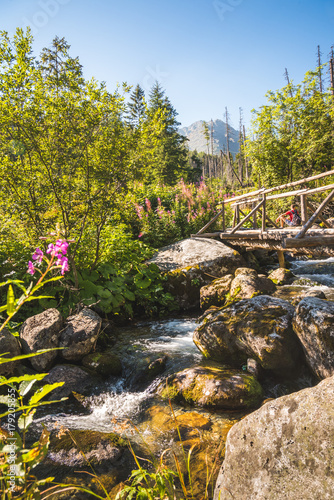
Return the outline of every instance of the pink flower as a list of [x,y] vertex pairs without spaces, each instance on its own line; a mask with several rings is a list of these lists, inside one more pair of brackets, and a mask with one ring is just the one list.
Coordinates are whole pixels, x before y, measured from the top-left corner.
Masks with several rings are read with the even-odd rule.
[[32,259],[35,260],[40,263],[41,261],[42,263],[43,257],[43,251],[38,248],[36,248],[35,252],[32,256]]
[[61,251],[60,252],[65,255],[67,253],[68,243],[66,240],[62,240],[60,239],[58,240],[57,240],[55,245],[52,244],[52,243],[48,245],[48,248],[46,252],[47,254],[51,254],[53,257],[57,252]]
[[51,242],[48,246],[48,248],[46,252],[47,254],[51,254],[54,253],[54,246]]
[[64,275],[64,273],[69,271],[69,268],[68,261],[67,257],[63,257],[63,260],[61,270],[61,274]]
[[136,211],[139,218],[140,219],[142,219],[142,215],[143,207],[141,205],[135,204]]
[[28,263],[28,268],[27,272],[32,275],[34,275],[35,271],[35,268],[32,262],[30,260]]
[[68,247],[68,243],[66,240],[62,240],[60,239],[56,241],[55,249],[55,253],[56,252],[60,250],[63,254],[64,255],[66,255]]
[[145,198],[145,204],[147,208],[148,212],[151,211],[151,204],[149,199],[147,198]]
[[141,231],[138,236],[138,238],[141,238],[143,234]]
[[161,201],[160,197],[157,198],[158,204],[161,208]]

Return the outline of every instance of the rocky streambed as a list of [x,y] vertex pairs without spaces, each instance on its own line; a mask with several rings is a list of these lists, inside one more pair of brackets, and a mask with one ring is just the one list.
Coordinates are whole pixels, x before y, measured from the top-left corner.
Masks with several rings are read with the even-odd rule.
[[[333,445],[331,395],[334,389],[334,308],[333,304],[334,260],[318,261],[292,261],[290,271],[275,270],[275,260],[266,254],[243,256],[217,242],[210,243],[212,254],[205,254],[206,243],[199,239],[177,244],[169,255],[164,249],[157,257],[167,264],[167,287],[177,296],[183,311],[202,305],[202,313],[116,328],[104,321],[93,311],[85,309],[65,320],[54,310],[47,310],[38,317],[30,318],[21,328],[20,341],[12,341],[4,331],[0,341],[3,352],[31,352],[41,347],[65,347],[54,356],[39,356],[39,361],[29,366],[2,365],[7,375],[18,370],[49,371],[47,382],[65,382],[52,397],[69,399],[37,414],[33,430],[33,439],[45,424],[51,433],[50,451],[43,465],[36,470],[37,476],[53,475],[59,481],[86,483],[98,493],[100,487],[87,475],[77,476],[74,471],[89,471],[87,457],[112,498],[136,465],[128,448],[129,442],[137,455],[147,460],[164,454],[165,463],[173,468],[177,457],[187,482],[187,472],[183,456],[191,450],[192,489],[194,498],[201,498],[206,487],[210,498],[292,498],[330,498],[334,490],[330,468]],[[108,336],[108,346],[98,343],[102,330]],[[84,498],[83,493],[72,493],[58,498]],[[303,477],[313,477],[319,496],[314,496],[316,490]],[[225,454],[226,441],[226,457],[216,483],[216,479]],[[181,489],[175,493],[178,498],[183,498]]]

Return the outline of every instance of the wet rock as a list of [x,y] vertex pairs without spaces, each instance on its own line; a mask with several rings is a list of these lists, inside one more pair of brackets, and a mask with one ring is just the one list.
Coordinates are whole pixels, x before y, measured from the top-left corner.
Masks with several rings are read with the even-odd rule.
[[[4,328],[0,333],[0,353],[8,353],[1,357],[4,358],[10,358],[21,355],[21,349],[20,344],[17,338],[12,335],[8,329]],[[21,361],[15,361],[11,362],[7,362],[3,364],[0,364],[0,375],[7,377],[13,375],[14,371],[19,365]]]
[[42,380],[46,383],[51,384],[59,382],[64,382],[64,385],[55,389],[51,394],[50,399],[54,400],[69,396],[74,391],[83,394],[87,394],[92,388],[96,380],[89,372],[75,365],[65,364],[67,365],[57,365],[51,369],[48,375]]
[[260,385],[253,376],[233,370],[229,370],[218,367],[198,367],[186,369],[167,378],[167,381],[161,385],[158,391],[161,397],[201,407],[220,409],[239,409],[256,407],[261,401],[263,396],[262,389]]
[[64,328],[61,333],[59,344],[59,346],[65,348],[60,352],[63,358],[68,361],[78,361],[88,354],[94,349],[100,330],[102,322],[101,317],[89,308],[85,308],[77,314],[67,318]]
[[318,377],[322,379],[334,375],[334,303],[330,301],[325,301],[318,298],[307,297],[300,302],[296,309],[293,321],[293,327],[301,342],[305,353],[307,363]]
[[287,301],[264,295],[249,299],[245,299],[213,312],[206,317],[201,325],[195,330],[193,338],[194,342],[203,355],[224,364],[240,366],[245,363],[249,357],[254,359],[266,370],[270,370],[277,375],[284,376],[293,373],[298,366],[298,360],[303,351],[293,330],[291,322],[294,312],[294,308]]
[[224,304],[227,295],[228,295],[233,278],[233,274],[229,274],[221,278],[215,280],[210,284],[205,286],[200,289],[200,306],[202,309],[206,309],[212,306],[220,306]]
[[285,285],[291,283],[291,282],[295,276],[294,275],[289,269],[279,268],[270,273],[269,278],[269,279],[273,281],[274,284],[279,285]]
[[168,357],[160,353],[138,353],[138,358],[134,363],[131,370],[128,374],[127,380],[132,390],[142,389],[150,383],[156,377],[160,374],[165,370],[166,364]]
[[246,499],[253,500],[283,499],[292,500],[318,499],[329,500],[333,499],[334,477],[330,470],[334,459],[334,448],[333,444],[334,424],[332,403],[334,396],[334,378],[330,377],[316,386],[268,402],[232,427],[227,438],[225,459],[217,480],[214,496],[214,500]]
[[154,257],[148,262],[154,262],[163,271],[167,272],[167,279],[166,288],[170,293],[176,297],[181,308],[185,310],[198,307],[200,300],[200,288],[210,283],[214,277],[220,278],[235,271],[235,269],[245,263],[243,257],[236,251],[215,240],[197,238],[186,239],[174,244],[160,249]]
[[89,354],[82,359],[82,365],[94,371],[99,375],[106,377],[112,375],[116,376],[121,375],[122,371],[122,366],[119,357],[112,353],[105,352],[107,353],[94,352]]
[[176,439],[178,436],[177,427],[181,435],[182,440],[190,438],[194,436],[199,437],[198,431],[209,430],[212,426],[210,419],[196,412],[187,412],[180,415],[176,415],[175,420],[169,409],[163,408],[157,405],[154,405],[145,412],[147,423],[147,428],[151,433],[153,431],[158,434],[172,434]]
[[[63,319],[60,313],[55,308],[50,308],[39,314],[29,318],[22,324],[20,331],[20,336],[22,348],[24,354],[30,354],[42,349],[57,348],[59,345],[59,341],[63,324]],[[53,363],[59,351],[55,350],[32,358],[30,358],[30,363],[37,371],[42,372],[49,370]]]
[[248,268],[238,268],[235,272],[235,277],[231,284],[229,296],[228,301],[238,300],[242,299],[251,298],[263,294],[269,294],[274,292],[276,288],[272,281],[265,277],[259,277],[257,272],[255,270]]
[[325,293],[321,290],[316,290],[312,289],[314,290],[309,290],[305,291],[303,298],[306,297],[312,297],[322,299],[326,299],[326,297]]
[[264,373],[262,368],[258,361],[254,359],[250,358],[248,358],[247,361],[247,371],[254,376],[257,380],[261,380],[264,376]]
[[48,457],[55,465],[59,465],[78,468],[87,467],[87,460],[93,466],[101,469],[101,465],[105,468],[116,463],[122,455],[123,450],[127,445],[126,441],[116,434],[112,433],[105,433],[89,430],[71,430],[71,433],[65,433],[59,438],[53,435],[50,442],[50,447]]

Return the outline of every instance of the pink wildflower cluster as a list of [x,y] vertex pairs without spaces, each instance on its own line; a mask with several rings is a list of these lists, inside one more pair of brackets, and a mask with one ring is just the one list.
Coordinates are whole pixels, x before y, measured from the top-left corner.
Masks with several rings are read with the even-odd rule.
[[[46,253],[51,256],[51,260],[46,259],[48,263],[48,270],[56,259],[55,265],[61,267],[61,273],[63,276],[65,272],[69,271],[68,258],[66,257],[68,246],[68,242],[65,240],[58,239],[55,244],[49,244]],[[32,256],[32,259],[37,263],[41,263],[44,257],[44,253],[40,248],[36,248],[35,252]],[[34,275],[36,268],[33,262],[29,260],[28,264],[28,268],[27,272],[32,275]]]

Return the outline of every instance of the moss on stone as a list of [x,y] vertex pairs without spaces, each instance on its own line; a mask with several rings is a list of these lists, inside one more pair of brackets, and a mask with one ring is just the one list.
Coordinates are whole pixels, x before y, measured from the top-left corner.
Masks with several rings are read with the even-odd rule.
[[103,433],[95,431],[79,430],[72,430],[59,438],[52,436],[50,445],[50,449],[53,451],[58,452],[62,450],[67,451],[71,450],[73,448],[77,448],[86,454],[96,448],[102,440],[110,441],[110,443],[117,447],[127,447],[127,442],[117,434],[113,433]]

